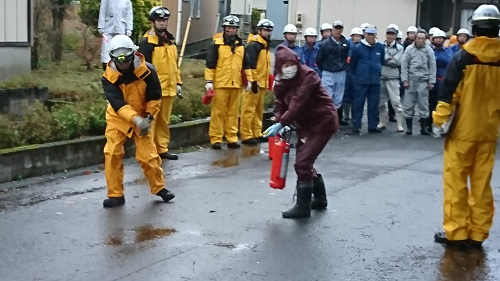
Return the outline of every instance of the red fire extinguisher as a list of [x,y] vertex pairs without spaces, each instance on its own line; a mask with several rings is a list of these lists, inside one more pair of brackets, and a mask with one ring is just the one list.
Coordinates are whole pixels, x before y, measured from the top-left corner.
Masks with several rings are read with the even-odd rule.
[[269,137],[268,140],[268,156],[271,161],[273,158],[273,153],[276,140],[276,137]]
[[203,104],[208,105],[210,104],[212,99],[214,95],[214,91],[211,89],[209,89],[202,98],[202,100]]
[[283,135],[277,137],[273,148],[272,157],[272,164],[270,182],[270,187],[274,189],[281,189],[285,188],[288,165],[289,161],[291,131],[285,131]]

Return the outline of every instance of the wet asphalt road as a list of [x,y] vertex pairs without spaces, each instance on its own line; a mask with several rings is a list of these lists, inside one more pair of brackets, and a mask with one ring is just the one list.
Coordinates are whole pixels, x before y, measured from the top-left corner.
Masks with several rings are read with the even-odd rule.
[[[348,136],[340,134],[333,138],[317,162],[317,170],[323,174],[327,185],[329,208],[323,212],[314,212],[310,219],[282,220],[280,212],[291,207],[296,177],[291,164],[286,190],[274,190],[267,186],[271,162],[267,159],[267,145],[257,148],[245,147],[237,151],[216,151],[206,149],[181,155],[181,160],[162,164],[168,176],[168,187],[178,195],[172,203],[164,204],[151,194],[138,165],[133,159],[126,159],[126,206],[111,210],[103,209],[101,205],[106,193],[104,175],[100,172],[0,193],[0,279],[8,281],[49,280],[332,280],[392,280],[459,281],[500,280],[500,221],[496,216],[490,239],[485,244],[485,253],[450,251],[433,242],[433,233],[440,228],[442,217],[441,202],[442,140],[416,135],[410,137],[392,132],[379,135]],[[492,183],[498,200],[500,170],[497,165]]]

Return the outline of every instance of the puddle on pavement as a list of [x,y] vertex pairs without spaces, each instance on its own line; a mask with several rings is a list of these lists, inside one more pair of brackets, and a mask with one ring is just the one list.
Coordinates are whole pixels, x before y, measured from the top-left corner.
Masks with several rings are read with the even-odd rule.
[[492,252],[487,252],[479,250],[468,251],[464,252],[455,250],[446,249],[441,259],[439,266],[438,281],[453,280],[467,280],[471,281],[488,280],[497,280],[500,273],[498,266],[498,257]]
[[227,243],[220,242],[212,244],[212,245],[230,250],[237,251],[250,249],[255,250],[255,248],[259,245],[256,243],[251,243],[239,244]]
[[[260,146],[253,147],[247,146],[241,146],[243,147],[239,150],[229,150],[225,152],[223,158],[217,160],[212,163],[213,166],[216,166],[224,168],[232,167],[240,165],[239,164],[239,158],[247,158],[259,155],[263,152],[260,147]],[[241,156],[240,154],[241,151]]]
[[[116,232],[109,235],[105,243],[106,246],[116,246],[124,244],[131,244],[144,242],[152,240],[169,236],[177,232],[175,228],[155,228],[151,225],[144,225],[132,229],[129,231],[125,231],[121,233],[117,234]],[[134,237],[130,237],[133,235],[126,235],[131,232],[135,232]]]

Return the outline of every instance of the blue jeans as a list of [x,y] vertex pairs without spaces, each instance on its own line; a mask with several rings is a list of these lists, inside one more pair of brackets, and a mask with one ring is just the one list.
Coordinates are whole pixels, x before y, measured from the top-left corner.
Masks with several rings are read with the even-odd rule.
[[354,102],[352,107],[353,115],[353,128],[360,129],[362,125],[363,109],[364,109],[365,100],[367,100],[368,106],[367,110],[368,124],[368,129],[377,129],[378,120],[378,107],[380,96],[380,84],[356,84],[356,92],[354,96]]
[[342,105],[345,87],[346,79],[346,71],[334,72],[322,71],[322,84],[326,89],[332,98],[336,109],[340,108]]

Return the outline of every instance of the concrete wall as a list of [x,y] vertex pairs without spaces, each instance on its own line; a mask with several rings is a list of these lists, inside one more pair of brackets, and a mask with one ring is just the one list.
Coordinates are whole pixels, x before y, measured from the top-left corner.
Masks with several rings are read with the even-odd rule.
[[[349,36],[350,30],[354,27],[358,27],[365,22],[373,24],[380,30],[379,34],[383,35],[388,25],[392,23],[396,24],[405,31],[408,26],[416,24],[418,0],[320,0],[289,0],[289,7],[288,20],[291,24],[295,22],[297,12],[303,14],[303,25],[301,29],[304,30],[308,27],[314,27],[318,30],[317,18],[318,2],[321,2],[321,9],[319,25],[325,22],[332,23],[337,20],[342,20],[344,24],[344,36]],[[380,40],[384,36],[379,36]]]
[[28,73],[31,71],[31,47],[0,47],[0,56],[1,60],[0,67],[0,81],[9,79],[17,75]]
[[[252,0],[253,8],[261,9],[262,10],[266,10],[267,8],[267,4],[268,0]],[[277,1],[275,0],[269,0],[272,1]],[[283,2],[280,0],[279,0],[279,1]]]

